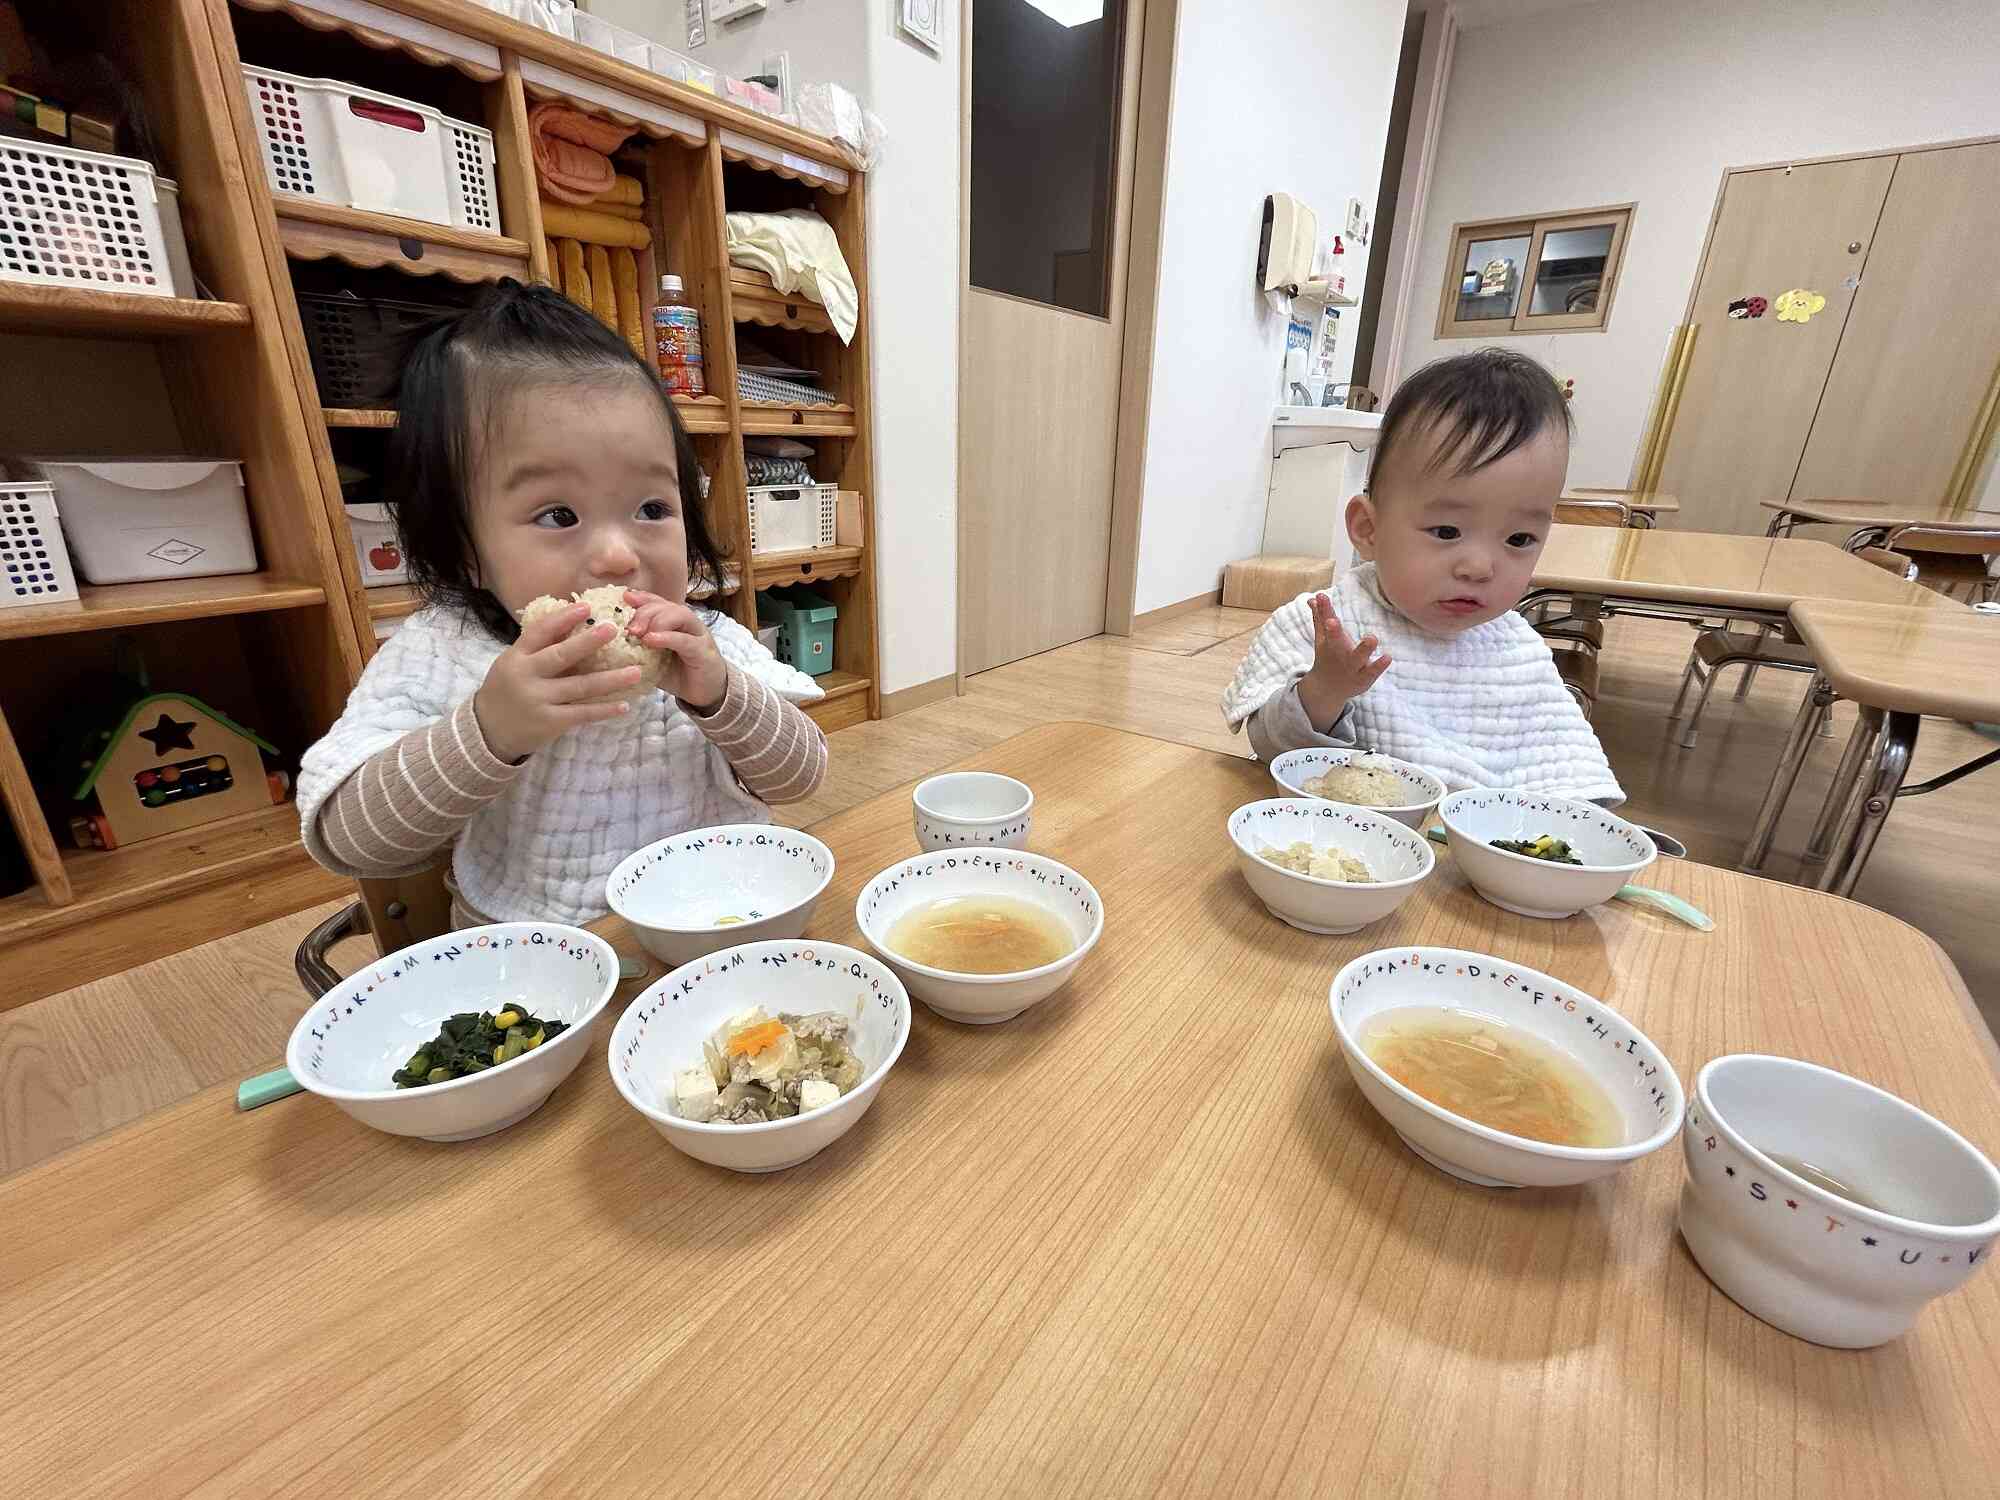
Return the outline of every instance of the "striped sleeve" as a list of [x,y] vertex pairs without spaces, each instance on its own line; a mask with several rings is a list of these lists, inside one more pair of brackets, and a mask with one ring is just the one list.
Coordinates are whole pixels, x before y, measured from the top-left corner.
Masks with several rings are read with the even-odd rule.
[[382,878],[429,866],[474,815],[506,791],[522,767],[497,759],[485,742],[469,697],[451,714],[413,731],[376,753],[345,779],[322,804],[317,821],[317,840],[336,872],[359,878]]
[[780,697],[772,688],[732,666],[724,698],[713,713],[705,717],[689,711],[689,717],[727,760],[748,791],[766,803],[775,805],[802,800],[816,791],[825,773],[828,753],[825,738],[818,725],[800,708]]

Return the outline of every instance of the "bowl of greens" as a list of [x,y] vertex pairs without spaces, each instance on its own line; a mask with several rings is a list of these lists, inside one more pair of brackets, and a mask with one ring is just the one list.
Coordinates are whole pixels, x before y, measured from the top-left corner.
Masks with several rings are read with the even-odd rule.
[[620,976],[617,954],[605,939],[576,927],[528,921],[466,929],[405,948],[363,967],[316,1001],[294,1028],[285,1056],[288,1068],[304,1089],[327,1098],[358,1121],[386,1132],[438,1141],[468,1140],[504,1129],[537,1109],[589,1051],[588,1033],[612,997]]
[[1482,897],[1508,911],[1531,917],[1562,918],[1607,900],[1658,856],[1656,847],[1645,831],[1590,802],[1511,790],[1469,789],[1445,797],[1437,807],[1455,863]]

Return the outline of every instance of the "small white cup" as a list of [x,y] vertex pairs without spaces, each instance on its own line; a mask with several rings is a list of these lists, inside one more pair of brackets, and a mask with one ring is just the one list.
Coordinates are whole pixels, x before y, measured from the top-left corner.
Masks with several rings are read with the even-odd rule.
[[[1717,1287],[1758,1318],[1807,1341],[1836,1347],[1867,1348],[1893,1339],[1910,1328],[1925,1303],[1958,1287],[1986,1262],[2000,1234],[2000,1171],[1976,1148],[1937,1119],[1877,1087],[1808,1062],[1743,1053],[1714,1059],[1700,1071],[1681,1132],[1687,1174],[1679,1202],[1679,1227],[1694,1257]],[[1867,1208],[1820,1187],[1771,1160],[1770,1151],[1805,1162],[1871,1195],[1882,1208]]]
[[999,774],[980,772],[957,772],[934,776],[920,783],[913,793],[913,821],[917,840],[925,852],[974,846],[1026,847],[1032,822],[1033,792],[1022,782]]

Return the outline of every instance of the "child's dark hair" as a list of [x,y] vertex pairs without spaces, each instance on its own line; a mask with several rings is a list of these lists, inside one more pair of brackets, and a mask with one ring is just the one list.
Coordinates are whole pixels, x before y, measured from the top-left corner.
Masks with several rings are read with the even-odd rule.
[[1506,349],[1491,347],[1428,364],[1400,385],[1387,406],[1369,471],[1370,490],[1392,452],[1416,429],[1435,427],[1440,437],[1431,467],[1449,467],[1454,474],[1467,475],[1507,456],[1553,426],[1567,435],[1574,429],[1568,402],[1551,374],[1533,359]]
[[519,624],[496,597],[477,583],[469,510],[474,467],[504,397],[523,386],[549,382],[612,382],[635,378],[656,394],[670,426],[678,470],[690,579],[720,585],[723,570],[706,525],[698,456],[658,376],[614,333],[584,310],[547,286],[523,285],[509,277],[489,288],[470,309],[446,314],[416,331],[404,358],[397,396],[399,421],[391,437],[385,497],[395,517],[411,579],[427,602],[466,610],[497,638],[510,643],[519,636]]

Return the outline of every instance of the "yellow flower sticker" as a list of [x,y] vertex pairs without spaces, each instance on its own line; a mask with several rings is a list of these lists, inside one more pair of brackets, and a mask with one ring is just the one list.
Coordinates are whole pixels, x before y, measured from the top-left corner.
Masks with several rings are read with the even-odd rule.
[[1797,288],[1780,293],[1774,304],[1778,320],[1804,324],[1815,314],[1821,311],[1826,305],[1826,296],[1801,288]]

